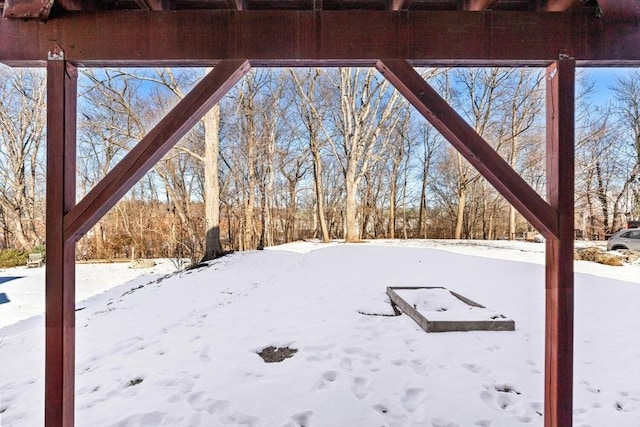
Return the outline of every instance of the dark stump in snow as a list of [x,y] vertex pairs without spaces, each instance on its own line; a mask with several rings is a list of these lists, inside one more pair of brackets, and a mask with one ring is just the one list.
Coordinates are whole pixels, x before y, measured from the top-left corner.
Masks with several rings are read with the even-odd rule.
[[257,354],[267,363],[281,362],[288,358],[292,357],[298,350],[294,348],[285,347],[279,348],[271,346],[265,348]]

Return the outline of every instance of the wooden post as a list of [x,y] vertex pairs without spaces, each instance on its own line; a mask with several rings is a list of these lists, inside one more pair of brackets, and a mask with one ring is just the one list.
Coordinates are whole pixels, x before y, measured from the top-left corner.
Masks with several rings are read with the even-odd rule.
[[563,56],[546,69],[547,171],[547,193],[549,205],[557,211],[559,228],[557,236],[548,237],[546,241],[546,312],[545,365],[545,427],[572,427],[574,290],[573,252],[574,248],[574,161],[575,59]]
[[76,177],[76,119],[77,73],[76,68],[64,60],[64,53],[57,48],[50,52],[47,64],[47,151],[46,224],[46,311],[45,316],[46,332],[45,391],[45,427],[69,427],[74,425],[75,325],[75,243],[64,239],[64,215],[75,205]]

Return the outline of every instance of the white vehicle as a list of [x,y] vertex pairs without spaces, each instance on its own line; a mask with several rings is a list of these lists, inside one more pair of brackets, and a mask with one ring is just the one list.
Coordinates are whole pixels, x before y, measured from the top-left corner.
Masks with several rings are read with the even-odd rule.
[[617,232],[610,237],[607,242],[607,251],[622,249],[629,249],[636,250],[640,251],[640,228],[631,228],[629,229],[623,229]]

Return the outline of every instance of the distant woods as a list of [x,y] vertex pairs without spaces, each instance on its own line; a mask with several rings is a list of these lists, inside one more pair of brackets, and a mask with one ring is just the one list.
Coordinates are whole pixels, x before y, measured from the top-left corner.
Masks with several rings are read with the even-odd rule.
[[[374,69],[254,69],[77,244],[78,257],[168,257],[213,258],[227,250],[249,250],[301,239],[310,239],[431,238],[514,239],[533,229]],[[578,78],[576,122],[576,237],[599,239],[623,226],[627,219],[640,216],[640,70],[614,81],[606,101],[594,98],[589,80]],[[79,79],[78,122],[78,199],[88,192],[163,116],[205,74],[203,69],[84,69]],[[422,69],[423,76],[540,194],[545,195],[545,136],[544,85],[542,69],[481,68],[477,69]],[[46,77],[42,70],[1,68],[0,75],[0,248],[32,249],[44,243],[45,214]]]

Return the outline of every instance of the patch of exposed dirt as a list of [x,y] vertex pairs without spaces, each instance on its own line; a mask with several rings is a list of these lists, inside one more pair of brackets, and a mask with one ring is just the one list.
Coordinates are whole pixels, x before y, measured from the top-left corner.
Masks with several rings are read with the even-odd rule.
[[269,346],[260,351],[258,354],[266,363],[276,363],[281,362],[288,358],[291,358],[298,350],[294,348],[284,347],[281,348],[277,347]]

